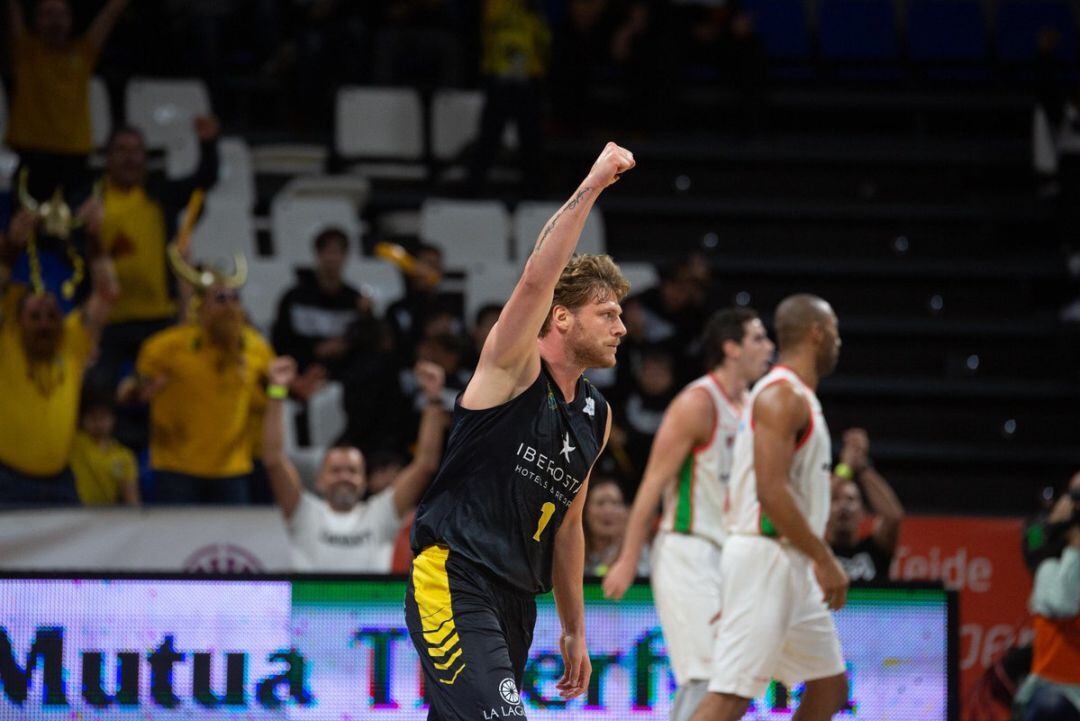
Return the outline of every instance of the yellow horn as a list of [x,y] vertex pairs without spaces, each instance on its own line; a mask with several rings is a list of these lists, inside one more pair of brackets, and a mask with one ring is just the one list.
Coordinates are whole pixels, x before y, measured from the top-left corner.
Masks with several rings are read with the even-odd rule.
[[214,275],[208,271],[200,271],[192,266],[184,259],[175,243],[169,243],[167,250],[167,255],[170,265],[177,276],[192,285],[198,290],[204,290],[214,283]]
[[29,194],[27,186],[29,168],[24,168],[19,172],[18,189],[18,195],[21,206],[31,211],[36,213],[39,207],[37,201]]
[[223,282],[228,287],[234,289],[240,288],[246,283],[248,269],[246,259],[244,255],[240,253],[234,253],[234,272],[231,277],[224,278]]

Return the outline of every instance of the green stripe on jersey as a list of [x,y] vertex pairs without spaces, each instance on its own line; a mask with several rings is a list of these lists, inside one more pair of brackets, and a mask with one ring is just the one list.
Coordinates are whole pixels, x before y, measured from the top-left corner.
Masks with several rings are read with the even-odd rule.
[[686,458],[679,474],[678,489],[678,498],[674,522],[674,531],[682,533],[691,533],[693,521],[692,514],[692,501],[694,456],[691,452]]
[[762,535],[768,537],[779,537],[779,534],[770,518],[762,511],[760,514],[759,530]]

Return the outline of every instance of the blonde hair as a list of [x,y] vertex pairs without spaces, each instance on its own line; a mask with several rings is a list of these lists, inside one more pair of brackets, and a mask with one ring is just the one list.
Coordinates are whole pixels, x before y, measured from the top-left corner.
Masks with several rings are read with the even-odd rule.
[[[630,290],[630,283],[622,274],[619,268],[609,255],[582,254],[572,256],[570,260],[562,272],[555,288],[551,307],[562,306],[574,311],[592,302],[605,300],[613,296],[616,302],[621,302]],[[551,317],[550,311],[540,331],[540,337],[546,336],[550,329]]]

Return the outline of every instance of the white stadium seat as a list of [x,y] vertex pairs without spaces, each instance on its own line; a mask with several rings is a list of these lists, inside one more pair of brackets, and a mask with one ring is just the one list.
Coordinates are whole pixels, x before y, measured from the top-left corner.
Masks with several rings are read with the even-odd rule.
[[366,205],[371,191],[371,184],[367,179],[356,175],[325,175],[316,174],[312,175],[299,175],[289,180],[279,193],[283,196],[290,196],[294,198],[343,198],[349,200],[358,211]]
[[346,157],[356,157],[419,160],[423,152],[422,112],[419,94],[415,90],[407,88],[353,87],[342,87],[338,92],[336,107],[335,146],[337,152]]
[[285,291],[295,282],[295,273],[292,265],[279,259],[267,259],[255,257],[248,259],[248,280],[241,292],[243,304],[251,323],[267,337],[277,311],[277,305]]
[[360,234],[360,225],[355,205],[349,200],[341,197],[311,198],[280,194],[274,198],[271,207],[271,222],[275,255],[293,264],[311,265],[313,261],[313,239],[322,230],[328,227],[338,227],[347,234],[351,246],[356,247]]
[[480,265],[504,263],[508,261],[509,216],[504,205],[498,201],[473,201],[438,199],[428,199],[421,205],[420,224],[420,236],[422,240],[440,246],[444,255],[444,266],[456,270],[468,270]]
[[444,161],[455,159],[461,152],[478,134],[480,118],[484,101],[484,93],[477,91],[453,90],[441,90],[436,92],[432,100],[432,154],[438,160]]
[[249,259],[253,257],[256,252],[254,224],[249,208],[243,204],[233,200],[210,197],[206,203],[202,215],[192,231],[192,246],[194,258],[205,261],[212,261],[217,258],[225,258],[231,262],[233,254],[239,252]]
[[210,199],[226,201],[240,205],[249,210],[253,208],[256,198],[255,183],[251,152],[247,143],[241,136],[223,137],[218,141],[219,163],[218,181],[209,192]]
[[421,163],[424,153],[422,102],[417,91],[410,88],[396,88],[351,86],[341,88],[337,93],[335,120],[335,150],[342,158],[385,162],[379,163],[363,162],[353,166],[352,170],[366,177],[382,177],[398,179],[421,180],[427,177],[427,168]]
[[655,265],[648,263],[640,263],[628,262],[619,264],[620,269],[631,285],[630,294],[635,295],[641,292],[657,285],[659,281],[659,275]]
[[166,174],[173,178],[189,175],[195,171],[199,157],[198,142],[193,123],[196,117],[211,115],[211,110],[208,91],[204,83],[196,79],[177,80],[165,79],[135,78],[128,82],[125,97],[125,111],[127,122],[141,130],[150,149],[166,149]]
[[405,286],[401,272],[398,267],[384,260],[367,258],[360,260],[350,258],[345,268],[345,278],[348,283],[372,299],[375,313],[380,316],[384,314],[388,306],[400,299],[405,294]]
[[491,264],[469,271],[465,277],[464,308],[466,324],[471,328],[475,320],[476,312],[484,305],[491,304],[504,305],[510,296],[521,274],[522,267],[515,263],[504,263],[500,264]]
[[[513,218],[513,233],[514,259],[522,261],[528,257],[536,243],[538,237],[547,222],[560,208],[561,204],[544,202],[524,201],[517,205]],[[602,214],[599,208],[594,207],[588,217],[577,246],[577,253],[601,254],[606,252],[605,228]]]
[[343,385],[339,382],[329,382],[308,401],[308,421],[310,445],[317,448],[325,448],[333,445],[346,427],[346,417],[344,409],[344,392]]

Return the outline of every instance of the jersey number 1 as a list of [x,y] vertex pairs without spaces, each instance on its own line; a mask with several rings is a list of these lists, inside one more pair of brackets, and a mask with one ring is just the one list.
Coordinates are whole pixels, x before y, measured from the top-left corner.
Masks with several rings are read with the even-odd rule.
[[555,510],[555,505],[549,501],[543,504],[541,511],[541,515],[539,520],[537,529],[533,537],[533,540],[539,542],[541,535],[547,526]]

